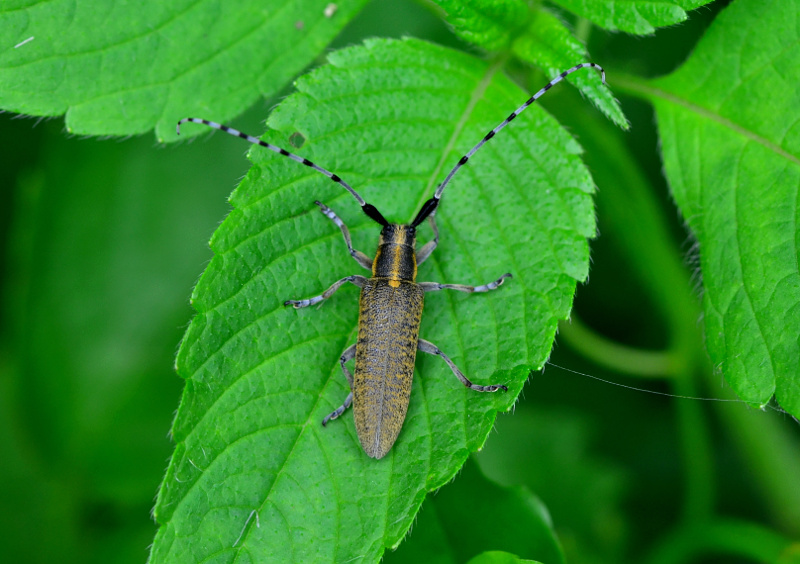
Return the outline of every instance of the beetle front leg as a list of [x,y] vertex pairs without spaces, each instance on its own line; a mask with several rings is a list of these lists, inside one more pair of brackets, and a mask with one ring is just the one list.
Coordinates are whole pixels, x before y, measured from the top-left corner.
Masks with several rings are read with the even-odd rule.
[[440,356],[448,365],[454,374],[466,387],[478,392],[494,392],[500,390],[507,391],[506,385],[488,385],[486,386],[474,384],[468,379],[463,374],[447,355],[432,343],[423,339],[418,339],[418,350],[430,354]]
[[416,257],[418,266],[422,264],[432,253],[438,245],[439,239],[439,233],[434,214],[428,215],[428,220],[434,233],[434,238],[423,246],[417,254]]
[[332,285],[323,294],[309,298],[300,300],[288,300],[284,302],[285,306],[291,305],[297,309],[310,306],[325,300],[338,290],[341,286],[348,282],[352,283],[362,289],[368,280],[364,277],[359,275],[352,275],[339,280]]
[[319,206],[323,214],[338,226],[343,236],[349,252],[352,257],[363,267],[368,270],[372,269],[373,260],[369,258],[366,254],[353,248],[350,234],[348,228],[332,209],[319,201],[315,201],[315,204]]
[[340,358],[340,365],[350,387],[351,391],[346,398],[343,404],[323,419],[322,424],[324,427],[331,420],[339,417],[345,410],[351,406],[353,398],[352,387],[353,389],[353,375],[345,365],[347,362],[355,357],[356,346],[354,343],[344,351]]
[[492,282],[479,286],[472,286],[457,284],[443,284],[435,282],[423,282],[419,284],[425,292],[437,291],[446,289],[450,289],[468,293],[479,292],[487,292],[495,289],[501,285],[506,278],[510,278],[513,276],[509,273],[506,273],[496,280]]

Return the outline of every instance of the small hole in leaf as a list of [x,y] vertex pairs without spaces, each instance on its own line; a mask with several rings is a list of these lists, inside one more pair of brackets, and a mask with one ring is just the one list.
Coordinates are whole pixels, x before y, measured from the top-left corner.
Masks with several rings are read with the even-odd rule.
[[294,132],[289,138],[289,143],[295,148],[299,149],[304,145],[306,140],[304,136],[299,132]]

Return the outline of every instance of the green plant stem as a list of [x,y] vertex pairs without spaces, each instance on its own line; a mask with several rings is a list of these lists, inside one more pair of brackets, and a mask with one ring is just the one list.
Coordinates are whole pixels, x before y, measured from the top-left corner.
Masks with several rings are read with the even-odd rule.
[[757,524],[730,520],[717,520],[703,525],[681,528],[664,539],[647,561],[648,564],[669,564],[680,562],[694,561],[698,555],[734,555],[758,562],[788,563],[797,561],[794,555],[798,549],[789,540],[776,533]]
[[[557,116],[573,127],[586,151],[585,158],[599,188],[597,201],[600,231],[613,242],[628,259],[631,272],[639,286],[645,289],[667,329],[668,342],[666,351],[663,355],[665,372],[671,375],[675,393],[684,396],[698,396],[693,380],[700,371],[697,359],[703,357],[702,340],[696,325],[701,313],[698,301],[692,293],[690,278],[668,229],[663,210],[654,195],[652,185],[626,147],[622,135],[600,119],[570,120],[567,112]],[[686,482],[682,521],[703,521],[713,513],[714,484],[711,443],[699,402],[679,399],[676,406]],[[589,343],[594,355],[607,356],[613,348],[596,340]]]
[[[676,351],[656,352],[638,350],[614,342],[593,331],[582,323],[573,315],[570,323],[560,323],[560,334],[569,346],[597,364],[619,372],[641,377],[668,378],[673,381],[673,392],[685,398],[693,398],[701,395],[694,378],[676,369],[686,363],[674,360],[696,351]],[[713,493],[708,483],[713,469],[711,458],[707,451],[709,438],[705,432],[705,421],[700,408],[689,399],[679,399],[675,404],[682,430],[695,430],[695,432],[683,432],[681,444],[687,474],[686,487],[687,493],[684,508],[684,518],[687,523],[706,519],[713,504]],[[703,371],[704,365],[700,359],[688,371],[699,376]]]
[[577,39],[584,45],[587,45],[591,35],[592,27],[592,23],[588,20],[584,18],[578,18],[575,25],[574,34]]
[[[692,295],[690,277],[676,251],[660,207],[655,201],[651,186],[642,174],[636,181],[627,184],[607,182],[602,186],[606,212],[610,217],[609,223],[618,230],[617,236],[641,279],[642,287],[650,294],[651,302],[661,306],[661,314],[667,325],[668,347],[664,355],[668,359],[668,370],[675,394],[686,397],[699,397],[695,379],[701,372],[702,339],[696,328],[701,311],[696,298]],[[683,513],[684,522],[703,521],[712,514],[715,494],[711,441],[707,431],[708,425],[699,402],[679,399],[675,401],[686,480]],[[640,174],[637,165],[628,158],[613,160],[636,175]],[[645,249],[641,241],[647,241]]]
[[[788,416],[766,413],[753,409],[745,409],[725,403],[715,403],[716,412],[738,448],[740,455],[749,467],[755,483],[776,521],[785,532],[795,537],[800,537],[800,490],[797,486],[800,473],[800,446],[791,432],[796,425]],[[732,399],[737,398],[729,387],[720,385],[721,377],[709,371],[707,375],[708,387],[719,391],[721,396]]]
[[619,344],[594,331],[573,314],[570,321],[559,323],[559,334],[566,343],[574,350],[595,363],[615,371],[636,376],[657,378],[674,376],[673,364],[670,353],[658,351],[646,351]]
[[682,454],[686,476],[686,485],[685,502],[683,508],[683,523],[688,524],[705,521],[713,512],[716,489],[714,485],[714,469],[712,445],[708,429],[708,421],[702,410],[701,402],[687,398],[701,397],[696,379],[701,373],[700,365],[694,365],[686,377],[675,379],[673,389],[680,397],[675,402],[680,428]]

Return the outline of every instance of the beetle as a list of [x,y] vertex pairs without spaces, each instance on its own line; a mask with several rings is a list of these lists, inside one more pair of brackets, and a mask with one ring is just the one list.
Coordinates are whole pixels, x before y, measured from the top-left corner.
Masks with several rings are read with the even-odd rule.
[[[458,368],[447,355],[432,343],[419,337],[424,295],[429,292],[447,289],[470,293],[491,291],[499,287],[512,273],[505,273],[496,280],[477,286],[431,282],[416,282],[418,266],[429,258],[438,245],[439,235],[435,220],[435,214],[444,190],[458,170],[487,142],[548,90],[571,73],[587,67],[598,69],[605,85],[605,71],[596,63],[581,63],[559,74],[481,139],[453,168],[409,224],[389,223],[374,205],[368,203],[348,184],[337,175],[302,157],[225,125],[198,118],[184,118],[178,122],[177,131],[179,135],[181,124],[188,122],[206,125],[264,147],[318,171],[343,187],[355,198],[366,215],[381,226],[380,239],[374,259],[353,248],[348,228],[332,209],[319,201],[315,202],[323,214],[335,224],[341,232],[350,255],[360,266],[371,271],[372,276],[350,275],[337,281],[321,294],[310,298],[284,301],[284,305],[302,308],[319,303],[333,295],[342,286],[350,282],[360,288],[358,330],[357,341],[342,353],[339,363],[351,389],[342,405],[323,419],[323,426],[337,418],[353,404],[356,431],[363,450],[371,457],[379,459],[387,454],[397,439],[405,419],[409,403],[416,353],[420,351],[441,357],[464,386],[479,392],[508,391],[503,384],[479,385],[472,383]],[[430,224],[435,237],[416,251],[416,230],[426,219]],[[355,374],[347,368],[346,363],[355,358]]]

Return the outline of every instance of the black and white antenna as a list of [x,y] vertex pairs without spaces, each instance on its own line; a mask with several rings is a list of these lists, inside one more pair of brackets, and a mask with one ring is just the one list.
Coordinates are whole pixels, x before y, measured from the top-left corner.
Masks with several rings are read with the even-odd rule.
[[482,146],[496,135],[502,129],[551,88],[570,74],[575,72],[583,68],[591,67],[600,71],[602,83],[605,84],[605,73],[603,68],[594,63],[582,63],[562,72],[548,83],[523,104],[513,112],[501,123],[484,136],[484,138],[472,148],[469,152],[465,154],[448,174],[445,179],[437,188],[434,195],[434,199],[439,200],[445,188],[456,173]]
[[[605,84],[605,73],[602,67],[594,63],[581,63],[561,73],[542,88],[500,124],[485,135],[481,141],[462,157],[437,188],[432,198],[427,201],[411,225],[416,227],[429,215],[434,213],[444,190],[458,170],[487,142],[528,107],[532,104],[553,86],[570,74],[584,68],[590,67],[599,70],[601,74],[602,83]],[[181,124],[188,122],[205,125],[243,139],[253,144],[259,145],[311,168],[323,174],[346,189],[358,202],[366,214],[381,225],[385,226],[389,224],[376,208],[367,202],[348,184],[337,175],[319,166],[305,158],[301,157],[269,143],[225,125],[199,118],[184,118],[178,122],[176,130],[179,136]]]
[[368,203],[348,184],[337,175],[321,167],[307,159],[289,152],[279,147],[225,125],[200,118],[183,118],[178,123],[176,127],[176,133],[180,136],[180,128],[181,124],[188,122],[205,125],[243,139],[253,144],[262,146],[268,149],[318,171],[343,187],[357,200],[365,214],[381,225],[388,225],[388,222],[374,206]]
[[223,124],[218,123],[199,118],[192,118],[191,117],[181,119],[176,126],[176,133],[180,136],[180,126],[184,123],[189,122],[198,124],[202,124],[240,138],[244,139],[253,144],[262,146],[268,149],[316,170],[342,186],[355,197],[362,207],[366,204],[365,200],[348,184],[337,175],[319,166],[305,158],[299,156],[289,152],[277,146],[264,141]]

